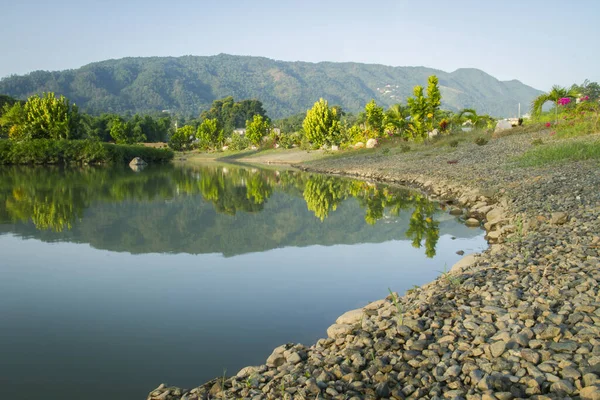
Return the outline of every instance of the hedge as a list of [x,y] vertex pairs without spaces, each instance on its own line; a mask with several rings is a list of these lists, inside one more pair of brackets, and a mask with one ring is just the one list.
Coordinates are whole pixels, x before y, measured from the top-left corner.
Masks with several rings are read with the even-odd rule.
[[161,149],[136,145],[121,145],[85,140],[66,140],[36,139],[34,140],[17,142],[10,140],[0,140],[0,164],[106,164],[129,163],[133,158],[138,157],[149,163],[163,163],[172,160],[175,153],[169,149]]

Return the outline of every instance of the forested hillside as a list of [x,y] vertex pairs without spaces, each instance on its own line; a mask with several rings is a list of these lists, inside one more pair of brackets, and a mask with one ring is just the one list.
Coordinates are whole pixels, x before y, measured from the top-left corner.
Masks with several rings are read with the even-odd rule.
[[525,109],[540,92],[515,80],[503,82],[477,69],[460,69],[451,73],[424,67],[394,67],[370,64],[325,62],[317,63],[277,61],[260,57],[221,55],[206,57],[195,56],[171,57],[129,58],[92,63],[78,69],[52,72],[38,71],[22,76],[11,76],[0,80],[0,93],[23,99],[32,94],[51,91],[65,96],[89,113],[144,113],[167,110],[195,117],[208,108],[213,100],[229,96],[239,99],[257,99],[262,101],[270,118],[279,118],[306,111],[317,100],[322,97],[348,111],[359,112],[371,98],[385,107],[401,102],[411,95],[413,86],[426,84],[428,75],[438,75],[443,101],[442,107],[451,110],[475,108],[478,112],[500,117],[516,115],[519,102]]

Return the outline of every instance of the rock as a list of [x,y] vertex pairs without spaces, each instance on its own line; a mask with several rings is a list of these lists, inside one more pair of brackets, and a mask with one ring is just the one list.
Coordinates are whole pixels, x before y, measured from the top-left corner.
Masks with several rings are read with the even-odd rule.
[[469,267],[474,264],[475,264],[477,258],[475,254],[470,254],[466,256],[465,256],[460,260],[456,263],[454,264],[450,270],[450,272],[458,272]]
[[266,363],[267,366],[272,367],[278,367],[285,363],[285,358],[283,354],[287,347],[286,345],[283,345],[276,348],[275,348],[271,355],[267,358]]
[[374,148],[378,146],[378,143],[376,139],[372,138],[371,138],[369,139],[368,139],[366,144],[366,148]]
[[436,129],[433,130],[429,132],[428,133],[428,138],[431,139],[439,135],[439,131]]
[[465,224],[469,227],[479,227],[481,222],[474,218],[470,218],[466,220]]
[[331,147],[331,151],[339,151],[339,146],[337,145],[332,145]]
[[357,309],[346,312],[339,317],[336,320],[336,324],[340,324],[353,325],[360,323],[363,318],[364,314],[364,313],[363,309]]
[[554,382],[551,386],[551,391],[561,394],[565,394],[568,395],[572,394],[575,390],[573,386],[569,381],[565,380],[560,380],[556,382]]
[[293,364],[297,364],[301,362],[302,360],[302,358],[298,352],[294,352],[288,356],[286,360],[288,363]]
[[335,339],[342,338],[352,333],[353,329],[353,325],[345,324],[332,324],[327,330],[327,334],[329,338]]
[[129,164],[130,166],[133,165],[147,165],[147,164],[144,160],[139,157],[136,157],[132,159]]
[[358,149],[366,147],[364,146],[366,145],[362,142],[360,142],[356,143],[353,147],[355,148],[353,149]]
[[500,132],[507,130],[512,129],[512,124],[507,120],[501,120],[499,121],[498,121],[494,131],[495,133]]
[[259,369],[259,367],[253,366],[249,366],[241,369],[236,375],[236,377],[240,378],[244,378],[252,375],[256,373]]
[[450,215],[457,216],[459,216],[463,214],[463,210],[461,208],[457,207],[453,207],[450,211]]
[[581,400],[600,400],[600,386],[596,385],[592,386],[590,386],[582,388],[579,393]]
[[460,250],[455,253],[458,255],[462,255],[460,256],[464,255],[465,252],[462,250]]
[[568,219],[568,217],[567,213],[563,212],[555,212],[551,214],[551,218],[550,222],[555,225],[562,225],[566,223]]
[[499,220],[503,218],[505,214],[505,210],[499,207],[493,209],[486,214],[486,221],[491,222]]
[[229,148],[230,147],[226,145],[222,147],[222,151],[227,151]]
[[499,357],[505,352],[506,348],[506,343],[503,341],[499,341],[492,343],[490,346],[490,351],[493,357],[497,358]]

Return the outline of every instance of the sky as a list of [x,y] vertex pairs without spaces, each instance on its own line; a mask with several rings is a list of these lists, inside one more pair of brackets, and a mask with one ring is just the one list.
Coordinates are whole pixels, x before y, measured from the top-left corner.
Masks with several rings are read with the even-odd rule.
[[551,0],[453,0],[406,1],[402,0],[359,1],[319,0],[225,0],[170,0],[0,0],[0,77],[40,70],[74,69],[92,62],[131,56],[166,56],[227,54],[261,56],[284,61],[349,61],[397,66],[425,66],[450,72],[460,68],[478,68],[501,80],[517,79],[538,89],[549,90],[553,84],[568,86],[585,80],[600,81],[600,22],[600,0],[559,1]]

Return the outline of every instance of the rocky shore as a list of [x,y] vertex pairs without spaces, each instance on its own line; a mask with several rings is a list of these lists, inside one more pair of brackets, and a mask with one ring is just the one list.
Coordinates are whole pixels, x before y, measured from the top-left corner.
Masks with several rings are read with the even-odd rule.
[[[325,159],[306,164],[302,168],[319,172],[343,174],[412,185],[445,202],[453,213],[465,213],[471,224],[482,223],[491,246],[482,254],[467,257],[435,281],[401,296],[393,295],[342,315],[327,331],[328,337],[311,346],[288,344],[276,348],[263,365],[245,368],[232,377],[214,380],[189,391],[162,385],[149,394],[148,399],[449,399],[600,399],[600,165],[594,161],[555,165],[542,168],[520,168],[512,160],[531,146],[532,135],[521,135],[491,140],[488,145],[462,144],[457,149],[437,148],[415,152],[386,154],[382,152],[358,153],[350,157]],[[600,140],[595,135],[578,140]]]

